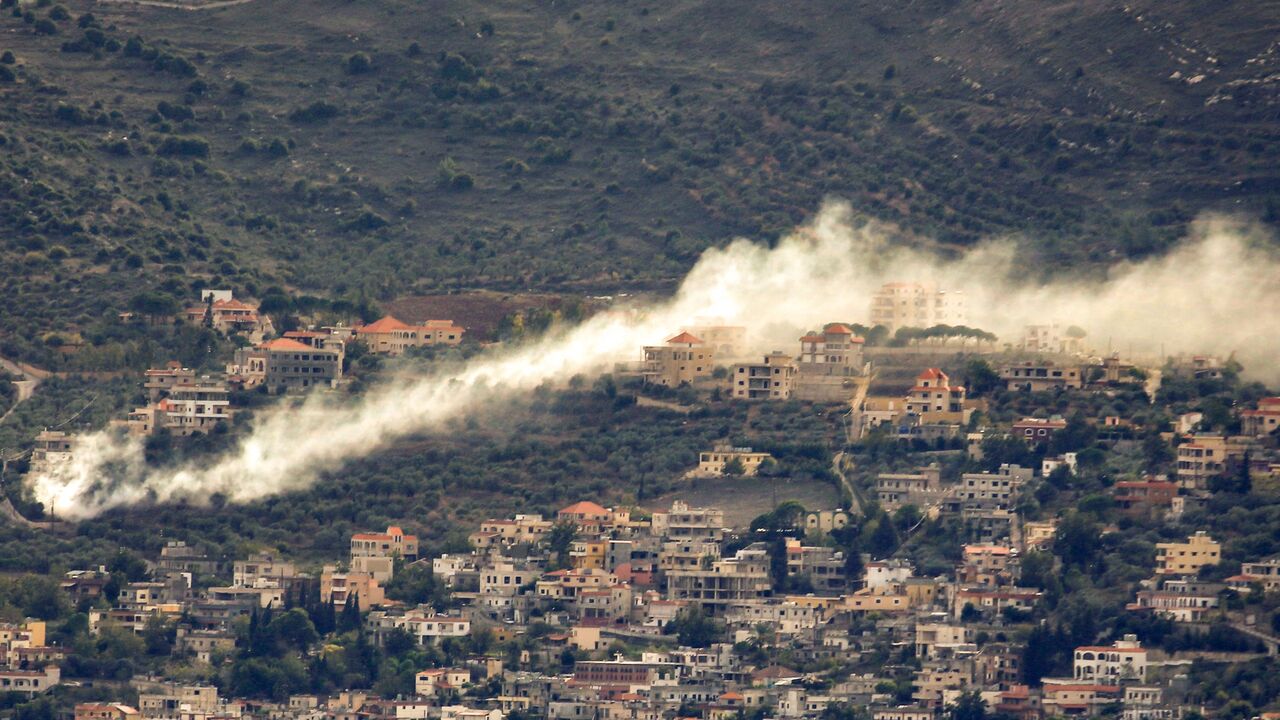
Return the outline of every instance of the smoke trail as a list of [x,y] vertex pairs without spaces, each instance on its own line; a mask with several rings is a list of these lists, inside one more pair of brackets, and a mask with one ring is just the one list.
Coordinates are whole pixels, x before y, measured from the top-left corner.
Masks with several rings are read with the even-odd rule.
[[1060,281],[1038,286],[1012,277],[1012,243],[991,243],[950,261],[888,244],[889,233],[874,224],[856,223],[847,204],[827,203],[813,221],[771,249],[743,240],[705,252],[670,301],[634,314],[605,313],[523,348],[473,360],[457,371],[426,378],[400,378],[373,389],[355,403],[340,404],[318,396],[262,412],[236,450],[203,464],[174,469],[152,469],[143,462],[142,443],[103,432],[82,439],[69,465],[31,480],[36,497],[63,517],[83,518],[132,503],[180,500],[203,502],[217,492],[238,503],[309,486],[321,474],[405,436],[434,428],[491,398],[603,368],[617,359],[637,359],[642,345],[659,343],[696,317],[716,317],[748,328],[754,348],[795,350],[796,332],[833,320],[866,321],[871,293],[883,282],[897,280],[928,281],[967,291],[972,325],[1008,336],[1027,323],[1061,322],[1084,326],[1092,336],[1198,352],[1242,350],[1245,363],[1275,357],[1280,345],[1280,265],[1261,231],[1219,218],[1194,223],[1188,240],[1167,256],[1142,264],[1119,266],[1102,282]]

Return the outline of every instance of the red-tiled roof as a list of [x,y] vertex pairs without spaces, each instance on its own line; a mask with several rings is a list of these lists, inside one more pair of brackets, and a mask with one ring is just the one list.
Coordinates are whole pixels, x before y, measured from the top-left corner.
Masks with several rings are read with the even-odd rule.
[[687,332],[682,332],[676,336],[671,338],[667,342],[670,344],[703,344],[702,340],[691,334]]
[[315,349],[300,342],[287,338],[278,338],[273,340],[266,342],[259,346],[260,349],[276,351],[292,351],[296,350],[305,351],[310,351]]
[[580,501],[564,508],[559,511],[559,514],[566,514],[575,515],[580,514],[587,515],[606,516],[610,512],[605,508],[593,502],[587,501]]
[[356,333],[384,333],[399,330],[404,330],[409,328],[410,326],[391,315],[387,315],[372,323],[360,327],[356,329]]
[[931,379],[945,377],[945,374],[938,368],[929,368],[921,372],[917,377],[917,379]]
[[841,323],[835,323],[828,325],[824,329],[825,334],[841,335],[853,335],[853,331],[847,326]]

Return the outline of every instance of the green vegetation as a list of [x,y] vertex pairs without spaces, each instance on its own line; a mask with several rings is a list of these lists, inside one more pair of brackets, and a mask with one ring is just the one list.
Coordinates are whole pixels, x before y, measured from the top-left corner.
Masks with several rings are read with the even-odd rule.
[[[858,213],[896,225],[905,237],[934,237],[946,251],[991,235],[1018,234],[1023,266],[1044,272],[1161,252],[1198,211],[1223,207],[1275,220],[1280,210],[1270,172],[1280,154],[1280,135],[1263,120],[1272,86],[1252,82],[1265,66],[1247,62],[1273,39],[1247,8],[1204,8],[1181,2],[1133,13],[1089,4],[1064,17],[1009,12],[988,17],[969,7],[898,8],[861,4],[799,15],[766,3],[742,13],[710,4],[582,8],[505,3],[425,15],[409,0],[348,4],[317,0],[292,5],[257,0],[201,15],[201,23],[160,8],[71,2],[0,17],[7,30],[0,67],[7,100],[0,112],[0,262],[16,271],[0,296],[0,349],[24,358],[56,363],[34,334],[78,335],[112,322],[138,292],[160,291],[185,301],[200,287],[229,287],[248,297],[275,286],[358,303],[455,288],[668,286],[704,248],[741,234],[771,241],[813,212],[825,197],[847,198]],[[1164,78],[1193,70],[1165,53],[1172,42],[1217,59],[1197,85]],[[787,48],[762,65],[753,48]],[[98,331],[85,338],[93,348],[114,342]]]

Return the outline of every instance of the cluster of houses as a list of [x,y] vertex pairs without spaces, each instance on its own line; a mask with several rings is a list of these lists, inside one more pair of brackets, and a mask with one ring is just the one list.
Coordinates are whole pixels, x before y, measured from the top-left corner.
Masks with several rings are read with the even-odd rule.
[[[1021,557],[1052,539],[1052,530],[1007,524],[962,547],[961,561],[947,574],[924,576],[902,558],[849,560],[825,540],[852,521],[842,509],[799,512],[792,532],[777,545],[736,534],[720,509],[675,503],[650,514],[583,501],[562,508],[553,518],[529,514],[484,521],[469,537],[472,552],[425,557],[418,538],[397,528],[354,534],[344,561],[309,569],[269,552],[231,562],[228,585],[207,581],[228,576],[223,562],[179,541],[170,541],[151,565],[151,581],[123,583],[114,607],[90,609],[90,632],[112,626],[141,634],[156,617],[177,624],[175,654],[217,665],[236,653],[235,619],[310,596],[339,608],[356,605],[369,637],[380,644],[395,632],[425,646],[487,634],[493,641],[489,651],[416,672],[413,695],[384,699],[364,690],[330,696],[298,695],[276,702],[221,696],[215,687],[155,678],[135,679],[139,706],[87,702],[75,707],[79,720],[271,718],[405,720],[500,720],[510,714],[556,718],[729,718],[764,707],[775,717],[815,717],[834,705],[866,706],[874,720],[931,720],[966,693],[976,693],[990,710],[1024,720],[1121,712],[1129,720],[1180,718],[1186,703],[1188,662],[1145,647],[1132,636],[1074,649],[1070,673],[1029,687],[1022,674],[1024,649],[1014,628],[1041,598],[1041,589],[1021,584]],[[1240,574],[1217,584],[1197,580],[1201,568],[1221,562],[1221,546],[1205,533],[1158,545],[1156,570],[1126,609],[1195,624],[1220,614],[1225,589],[1246,592],[1280,588],[1280,558],[1242,564]],[[1013,467],[940,484],[935,468],[907,478],[882,477],[877,489],[882,503],[934,502],[941,513],[1008,506],[1030,473]],[[31,696],[58,684],[62,649],[46,647],[43,622],[0,627],[0,687]],[[430,573],[451,592],[447,611],[388,600],[381,589],[397,573],[414,566]],[[61,586],[76,602],[101,597],[110,575],[100,569],[68,572]],[[713,622],[718,634],[695,647],[680,645],[679,627],[695,618]],[[910,647],[916,663],[867,667],[866,661]],[[776,660],[780,652],[795,666],[863,668],[832,679],[826,672],[804,672]],[[910,681],[909,701],[900,686],[904,677]]]

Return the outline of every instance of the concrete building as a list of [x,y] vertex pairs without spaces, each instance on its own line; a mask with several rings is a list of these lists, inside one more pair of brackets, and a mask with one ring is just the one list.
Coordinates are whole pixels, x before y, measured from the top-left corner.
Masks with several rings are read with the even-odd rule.
[[1240,412],[1242,434],[1254,437],[1261,437],[1274,434],[1280,427],[1280,397],[1267,397],[1258,400],[1256,409],[1248,409]]
[[928,467],[920,468],[917,473],[882,473],[877,476],[876,485],[877,501],[884,510],[891,513],[907,505],[912,505],[920,509],[936,505],[946,497],[946,491],[942,486],[940,469],[936,464]]
[[1028,391],[1035,392],[1083,388],[1084,383],[1083,370],[1078,366],[1062,366],[1049,362],[1024,361],[1026,362],[1005,365],[1000,370],[1000,375],[1010,391]]
[[963,505],[989,504],[1000,509],[1010,509],[1016,501],[1022,486],[1032,479],[1032,473],[1030,469],[1014,465],[1003,465],[994,473],[965,473],[962,477],[952,496]]
[[793,385],[793,398],[816,402],[848,402],[856,391],[854,378],[867,374],[862,355],[864,340],[853,333],[851,329],[839,323],[825,325],[821,332],[811,332],[800,338],[801,351],[796,363],[797,371]]
[[791,398],[798,365],[791,357],[780,351],[774,351],[759,362],[738,364],[731,368],[730,377],[732,397],[736,399],[755,400],[786,400]]
[[401,355],[410,348],[438,345],[455,346],[460,344],[465,330],[449,320],[428,320],[420,325],[410,325],[388,314],[375,322],[353,328],[352,333],[354,337],[365,344],[372,353],[393,356]]
[[963,414],[965,410],[966,389],[962,386],[951,385],[949,376],[938,368],[930,368],[917,375],[915,386],[908,392],[905,402],[906,412],[924,416],[932,413],[953,414]]
[[253,347],[237,350],[232,364],[227,369],[228,375],[245,388],[265,384],[269,391],[275,393],[291,390],[324,387],[335,388],[342,377],[342,362],[345,350],[341,341],[328,342],[322,347],[313,347],[293,339],[278,338]]
[[37,475],[50,472],[54,472],[72,461],[73,454],[78,438],[62,431],[44,430],[36,436],[31,453],[30,466],[30,475]]
[[667,340],[666,345],[643,347],[644,357],[641,372],[644,382],[672,388],[687,384],[691,384],[697,380],[712,375],[716,358],[714,349],[699,338],[687,332],[683,332]]
[[1026,417],[1012,424],[1012,434],[1025,440],[1028,445],[1040,445],[1048,443],[1055,432],[1066,428],[1067,420],[1057,417],[1047,418],[1049,419]]
[[726,526],[723,510],[715,508],[692,508],[682,501],[675,500],[669,511],[654,511],[651,517],[651,532],[655,536],[672,540],[707,540],[718,541],[724,538]]
[[1210,479],[1227,471],[1229,461],[1242,459],[1247,445],[1239,439],[1215,435],[1194,435],[1186,442],[1177,446],[1176,454],[1177,462],[1176,476],[1179,487],[1186,490],[1207,490]]
[[883,325],[891,333],[902,327],[912,327],[925,328],[940,324],[953,325],[965,325],[969,320],[963,291],[942,289],[933,284],[901,282],[885,283],[873,296],[871,306],[871,325]]
[[1073,668],[1075,680],[1097,682],[1113,686],[1124,680],[1143,682],[1146,678],[1148,661],[1146,649],[1142,648],[1135,635],[1126,635],[1123,639],[1115,641],[1112,646],[1087,646],[1077,647],[1074,652]]
[[688,477],[718,477],[724,475],[727,466],[732,462],[736,461],[740,463],[742,467],[741,475],[750,477],[756,475],[761,464],[766,460],[772,459],[768,453],[754,451],[748,447],[734,447],[730,445],[718,445],[712,451],[700,453],[698,467],[689,473]]
[[1221,559],[1221,546],[1203,531],[1198,531],[1184,543],[1157,543],[1156,548],[1156,575],[1194,575],[1204,566],[1218,564]]
[[1026,325],[1017,344],[1018,349],[1027,352],[1061,354],[1072,354],[1084,352],[1084,330],[1070,326],[1065,328],[1056,323]]
[[705,610],[712,614],[721,614],[730,604],[762,598],[769,596],[772,588],[769,572],[770,562],[767,550],[762,544],[754,544],[741,550],[732,558],[722,558],[711,563],[710,567],[671,571],[667,573],[667,599],[688,601],[701,604]]
[[720,324],[700,323],[680,328],[682,333],[688,333],[703,340],[712,349],[717,359],[726,360],[740,358],[747,352],[746,339],[747,329],[742,326],[732,326]]

